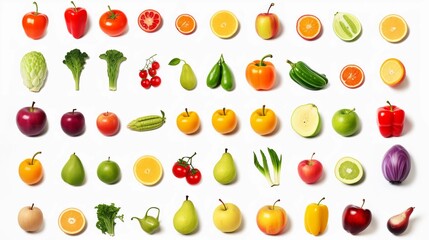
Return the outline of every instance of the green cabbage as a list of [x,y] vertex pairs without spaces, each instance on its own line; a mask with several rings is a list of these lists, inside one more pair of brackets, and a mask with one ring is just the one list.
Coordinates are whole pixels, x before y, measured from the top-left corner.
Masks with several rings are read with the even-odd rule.
[[47,75],[47,65],[44,57],[42,53],[36,51],[32,51],[27,53],[23,56],[20,66],[21,75],[24,84],[30,91],[35,92],[39,92],[43,86],[45,82]]

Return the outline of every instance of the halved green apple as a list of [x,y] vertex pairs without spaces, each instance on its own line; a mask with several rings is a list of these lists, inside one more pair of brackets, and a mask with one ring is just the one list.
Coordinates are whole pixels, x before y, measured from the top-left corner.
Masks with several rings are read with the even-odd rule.
[[294,131],[303,137],[313,137],[320,133],[321,127],[321,120],[317,106],[315,104],[309,103],[310,104],[299,105],[293,112],[291,118],[291,125]]

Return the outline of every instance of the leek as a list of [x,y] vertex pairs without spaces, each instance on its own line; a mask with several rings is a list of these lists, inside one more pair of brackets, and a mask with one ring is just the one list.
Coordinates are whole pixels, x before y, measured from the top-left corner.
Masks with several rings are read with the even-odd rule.
[[273,173],[273,178],[272,178],[268,164],[267,158],[263,151],[261,149],[260,151],[262,158],[262,166],[260,163],[254,151],[253,155],[254,153],[254,164],[259,171],[266,179],[270,185],[271,187],[280,185],[280,176],[281,170],[282,156],[279,157],[277,153],[272,149],[268,147],[268,152],[271,160]]

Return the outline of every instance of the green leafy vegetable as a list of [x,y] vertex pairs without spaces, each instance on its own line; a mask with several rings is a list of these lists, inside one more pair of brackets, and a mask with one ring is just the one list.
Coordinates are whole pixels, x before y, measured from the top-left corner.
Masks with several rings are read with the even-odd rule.
[[94,208],[98,209],[97,210],[97,216],[98,220],[96,224],[96,227],[101,230],[103,234],[109,234],[109,235],[114,237],[115,233],[114,229],[116,224],[115,220],[118,219],[122,221],[123,222],[124,215],[118,215],[118,213],[120,209],[120,207],[116,207],[114,203],[109,204],[111,205],[104,204],[100,204]]
[[262,158],[262,165],[260,164],[258,159],[255,153],[254,154],[254,164],[256,167],[267,180],[271,186],[278,186],[280,183],[280,176],[281,170],[282,156],[279,157],[276,152],[272,149],[268,147],[268,150],[272,165],[272,169],[274,173],[273,179],[271,176],[270,171],[270,170],[268,166],[267,158],[263,151],[261,149],[260,151]]
[[81,72],[83,71],[86,61],[89,57],[87,53],[86,52],[82,52],[78,49],[73,49],[67,53],[63,62],[71,71],[72,72],[75,83],[75,90],[79,90],[79,85]]
[[119,69],[122,62],[123,62],[128,59],[123,55],[123,53],[117,50],[111,49],[112,50],[108,50],[104,53],[99,56],[101,60],[102,59],[106,60],[107,64],[107,70],[109,81],[109,90],[114,91],[118,90],[117,89],[117,81],[119,73]]
[[35,92],[39,92],[44,85],[47,77],[47,65],[44,57],[42,53],[36,51],[32,51],[25,54],[21,60],[20,67],[21,76],[24,84],[30,91]]

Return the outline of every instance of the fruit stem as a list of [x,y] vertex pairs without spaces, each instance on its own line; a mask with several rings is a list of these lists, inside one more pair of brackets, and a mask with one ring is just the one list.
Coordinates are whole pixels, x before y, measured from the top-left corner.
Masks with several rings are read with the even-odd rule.
[[266,64],[264,62],[265,58],[271,58],[274,56],[272,54],[268,54],[264,56],[263,56],[258,65],[257,63],[257,66],[261,67],[262,66],[266,66]]
[[224,202],[220,199],[219,200],[222,204],[224,207],[225,212],[227,209],[227,208]]
[[355,111],[355,108],[351,109],[350,108],[347,112],[347,114]]
[[188,201],[189,196],[187,195],[186,194],[186,199],[184,200]]
[[280,201],[280,199],[277,200],[273,203],[272,208],[273,210],[275,207],[276,203]]
[[190,116],[188,111],[186,107],[185,110],[185,111],[188,117]]
[[262,108],[262,116],[263,116],[267,115],[265,113],[265,105],[263,105]]
[[389,102],[391,101],[387,101],[388,106],[389,105],[391,113],[392,111],[393,113],[393,107],[391,103]]
[[76,113],[74,112],[78,109],[74,109],[73,108],[72,113]]
[[227,153],[228,149],[226,147],[225,149],[225,153]]
[[34,206],[34,204],[33,202],[30,208],[30,210],[33,210]]
[[226,108],[225,107],[221,110],[223,110],[223,115],[226,115]]
[[267,15],[268,14],[271,8],[271,7],[275,5],[274,3],[271,3],[267,11]]
[[365,203],[365,199],[363,199],[363,203],[362,203],[361,207],[362,209]]
[[108,9],[110,13],[108,17],[110,19],[116,19],[117,17],[117,16],[112,10],[110,6],[111,5],[108,5]]
[[31,165],[35,164],[34,163],[34,160],[36,156],[37,155],[41,153],[41,151],[37,152],[33,155],[31,162],[30,166]]
[[157,207],[151,207],[149,208],[148,208],[145,214],[145,218],[148,214],[149,210],[153,209],[157,209],[158,211],[158,213],[156,219],[158,220],[159,219],[160,209]]
[[76,11],[77,13],[77,8],[74,2],[72,0],[71,3],[73,5],[75,13]]
[[313,152],[313,154],[311,156],[310,160],[313,160],[313,158],[315,154],[315,152]]
[[326,198],[324,196],[318,203],[317,205],[320,205],[321,201],[322,201]]
[[292,69],[294,67],[295,63],[289,60],[286,60],[287,63],[291,65]]
[[38,15],[39,14],[38,10],[38,6],[37,2],[34,1],[33,4],[34,4],[36,8],[36,12],[35,10],[34,15]]
[[33,101],[31,107],[30,108],[30,112],[33,112],[34,110],[35,101]]
[[220,61],[222,64],[224,61],[223,54],[221,54]]

